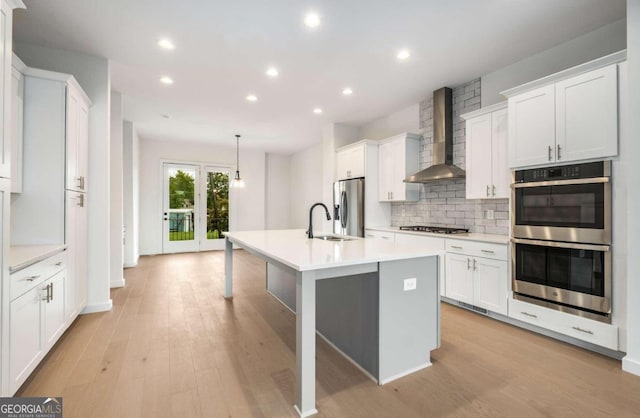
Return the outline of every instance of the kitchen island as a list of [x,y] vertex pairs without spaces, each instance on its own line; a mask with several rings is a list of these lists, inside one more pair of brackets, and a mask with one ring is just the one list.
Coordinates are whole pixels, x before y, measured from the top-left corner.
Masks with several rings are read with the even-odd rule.
[[[233,245],[240,247],[266,261],[269,265],[295,278],[296,346],[296,411],[303,417],[317,413],[315,402],[315,359],[316,327],[322,322],[321,335],[366,373],[381,385],[431,365],[429,352],[439,346],[440,315],[438,265],[443,252],[396,244],[380,240],[357,238],[345,241],[330,241],[307,238],[303,230],[234,231],[226,234],[225,298],[233,298]],[[322,321],[316,323],[316,313]]]

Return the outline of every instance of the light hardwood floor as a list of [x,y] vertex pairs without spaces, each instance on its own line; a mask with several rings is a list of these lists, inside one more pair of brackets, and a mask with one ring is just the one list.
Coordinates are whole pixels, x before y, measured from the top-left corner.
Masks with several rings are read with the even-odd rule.
[[[80,316],[20,390],[17,396],[63,396],[64,417],[294,417],[295,316],[265,291],[265,263],[242,251],[235,251],[234,302],[223,300],[224,252],[141,257],[139,266],[125,271],[127,287],[111,291],[114,307],[111,312]],[[551,417],[640,416],[640,378],[621,371],[620,362],[448,305],[442,305],[442,347],[432,353],[433,366],[380,388],[322,341],[317,340],[317,406],[321,417]]]

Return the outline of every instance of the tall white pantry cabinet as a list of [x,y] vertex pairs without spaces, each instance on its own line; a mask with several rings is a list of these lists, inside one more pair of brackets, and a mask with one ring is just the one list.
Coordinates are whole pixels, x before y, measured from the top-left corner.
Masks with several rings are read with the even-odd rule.
[[9,268],[8,259],[10,240],[9,227],[10,220],[9,213],[10,208],[11,166],[11,151],[10,147],[11,127],[11,119],[12,51],[12,29],[13,9],[26,7],[21,0],[0,0],[0,136],[0,234],[1,238],[0,247],[0,367],[1,374],[0,383],[0,394],[7,393],[5,373],[9,362],[8,356],[9,320]]
[[[72,75],[25,67],[22,71],[23,89],[23,129],[21,170],[23,177],[21,192],[11,196],[11,246],[66,245],[66,251],[11,275],[9,327],[9,369],[3,368],[3,374],[9,374],[8,388],[3,388],[3,396],[13,395],[24,381],[86,305],[87,299],[87,170],[90,100]],[[35,278],[32,288],[15,291],[14,284]]]

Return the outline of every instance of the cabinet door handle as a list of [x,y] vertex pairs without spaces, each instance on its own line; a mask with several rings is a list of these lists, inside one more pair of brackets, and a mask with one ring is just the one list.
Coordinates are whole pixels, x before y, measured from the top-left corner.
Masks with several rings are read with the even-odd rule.
[[50,287],[51,283],[48,283],[46,287],[46,296],[41,299],[42,300],[48,302],[46,303],[50,303],[50,292],[51,294]]
[[390,192],[391,199],[393,199],[393,192]]
[[481,249],[481,252],[489,254],[494,254],[495,252],[491,250],[489,250]]
[[49,284],[50,288],[50,300],[53,300],[53,283],[51,283]]
[[580,327],[575,326],[571,328],[577,331],[592,335],[595,334],[592,331],[580,328]]
[[552,147],[550,146],[548,146],[548,160],[551,161],[552,161]]
[[470,258],[467,258],[467,268],[469,271],[471,267],[470,266]]
[[81,194],[77,197],[78,201],[77,206],[82,207],[84,207],[84,194]]
[[31,282],[32,282],[39,278],[42,275],[34,275],[32,276],[26,277],[24,280]]
[[556,156],[557,160],[560,160],[561,158],[561,147],[558,143],[557,148]]
[[475,259],[473,259],[473,270],[477,270],[477,260]]
[[486,187],[486,196],[488,197],[490,194],[490,187],[488,184]]
[[495,185],[492,185],[492,196],[495,196],[496,194],[496,189]]
[[529,312],[522,311],[521,314],[522,314],[529,317],[534,318],[536,318],[537,320],[538,316],[537,315],[528,313]]

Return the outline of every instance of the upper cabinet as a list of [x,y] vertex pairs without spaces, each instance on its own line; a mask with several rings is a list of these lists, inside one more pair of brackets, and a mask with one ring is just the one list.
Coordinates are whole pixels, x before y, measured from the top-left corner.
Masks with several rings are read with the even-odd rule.
[[26,68],[25,64],[13,53],[12,66],[11,103],[12,114],[11,115],[11,135],[10,139],[11,155],[11,193],[22,193],[23,145],[23,118],[24,96],[24,77],[23,73]]
[[507,141],[508,137],[507,114],[507,104],[505,102],[462,115],[460,116],[466,120],[466,199],[475,199],[504,198],[509,197],[510,172],[507,159]]
[[618,53],[591,62],[504,92],[508,99],[508,132],[509,166],[513,168],[612,157],[618,154],[618,69],[616,64],[625,58]]
[[383,202],[400,201],[415,201],[419,200],[420,185],[402,182],[406,177],[419,171],[420,139],[419,135],[408,133],[404,133],[387,139],[380,142],[378,153],[378,200]]
[[366,142],[359,142],[357,143],[343,147],[336,151],[336,180],[342,180],[352,178],[365,177],[365,152]]
[[66,173],[66,189],[84,192],[87,192],[88,150],[88,117],[89,101],[85,94],[75,82],[67,84],[66,95],[66,124],[67,128],[66,135],[66,160],[67,164]]

